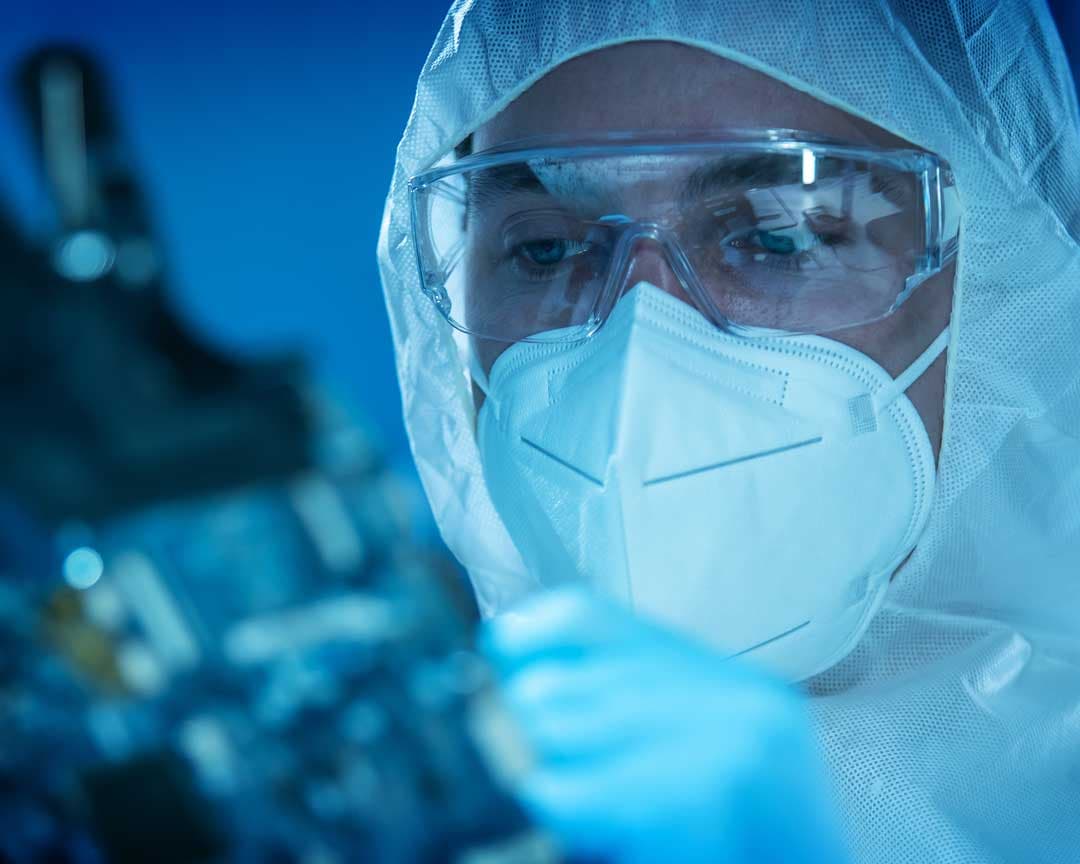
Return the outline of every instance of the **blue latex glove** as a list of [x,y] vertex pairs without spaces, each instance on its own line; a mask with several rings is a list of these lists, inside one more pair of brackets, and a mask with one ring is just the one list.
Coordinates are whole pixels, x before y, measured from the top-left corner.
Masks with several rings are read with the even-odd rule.
[[707,647],[648,622],[581,589],[560,589],[487,623],[484,645],[503,681],[504,696],[534,752],[535,763],[519,791],[527,808],[574,853],[624,862],[824,862],[846,861],[801,697],[795,691],[747,665],[727,660]]

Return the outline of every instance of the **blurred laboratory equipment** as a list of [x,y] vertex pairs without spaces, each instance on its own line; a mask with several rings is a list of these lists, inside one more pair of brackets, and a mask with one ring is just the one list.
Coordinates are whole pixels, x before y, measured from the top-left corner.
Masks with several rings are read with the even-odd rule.
[[547,862],[557,858],[503,789],[522,756],[494,701],[487,668],[471,647],[475,614],[467,587],[447,553],[417,540],[414,488],[383,461],[370,430],[313,382],[297,357],[254,361],[228,357],[194,335],[169,302],[167,259],[111,105],[103,72],[86,52],[58,45],[34,53],[16,71],[17,92],[58,213],[51,237],[26,236],[0,205],[0,862],[144,862],[376,862]]

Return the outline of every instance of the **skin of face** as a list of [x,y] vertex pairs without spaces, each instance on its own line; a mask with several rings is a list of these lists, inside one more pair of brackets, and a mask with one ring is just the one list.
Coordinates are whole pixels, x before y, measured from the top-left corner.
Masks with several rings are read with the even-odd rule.
[[[555,134],[588,135],[613,131],[684,131],[690,133],[723,128],[798,129],[859,145],[910,149],[913,144],[763,74],[698,48],[669,42],[648,41],[611,46],[576,57],[553,69],[473,134],[474,152],[530,137]],[[930,345],[949,322],[952,307],[954,274],[952,266],[926,281],[894,314],[873,323],[827,334],[831,338],[865,353],[896,378]],[[946,358],[944,354],[906,391],[926,427],[936,458],[940,450],[944,409]],[[682,299],[688,299],[664,258],[654,247],[643,245],[633,263],[633,281],[646,280]]]

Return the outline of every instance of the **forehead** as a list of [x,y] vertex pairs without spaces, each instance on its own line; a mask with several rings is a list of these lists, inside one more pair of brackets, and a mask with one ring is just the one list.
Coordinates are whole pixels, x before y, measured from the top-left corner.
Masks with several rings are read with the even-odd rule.
[[[623,215],[636,214],[636,208],[660,206],[681,209],[688,205],[707,202],[709,195],[741,189],[746,196],[750,188],[766,184],[772,189],[771,195],[779,194],[779,187],[794,183],[802,191],[800,162],[789,158],[777,159],[775,154],[740,154],[721,157],[714,153],[688,153],[681,156],[635,155],[603,156],[587,159],[537,159],[472,173],[467,198],[477,223],[504,218],[507,210],[515,211],[528,204],[567,207],[581,214],[620,210]],[[816,200],[821,202],[820,186],[815,188]],[[650,217],[661,216],[660,211],[652,211]]]
[[695,131],[724,128],[792,128],[854,143],[887,147],[911,146],[907,142],[865,121],[822,102],[764,74],[696,47],[669,42],[647,41],[607,47],[567,61],[546,74],[497,115],[474,132],[473,150],[477,151],[523,138],[549,134],[593,133],[617,130],[677,130]]

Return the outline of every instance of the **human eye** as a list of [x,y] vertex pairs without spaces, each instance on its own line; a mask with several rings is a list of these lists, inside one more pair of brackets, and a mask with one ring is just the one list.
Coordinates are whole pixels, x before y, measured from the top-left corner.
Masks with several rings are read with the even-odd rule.
[[583,255],[591,249],[591,244],[587,241],[564,237],[550,236],[517,243],[508,252],[515,268],[519,274],[527,278],[541,280],[555,276],[570,262],[576,257]]
[[547,214],[533,214],[525,218],[515,220],[505,229],[503,247],[506,260],[514,276],[530,282],[541,282],[557,278],[574,267],[595,248],[594,238],[590,237],[587,228],[571,219]]

